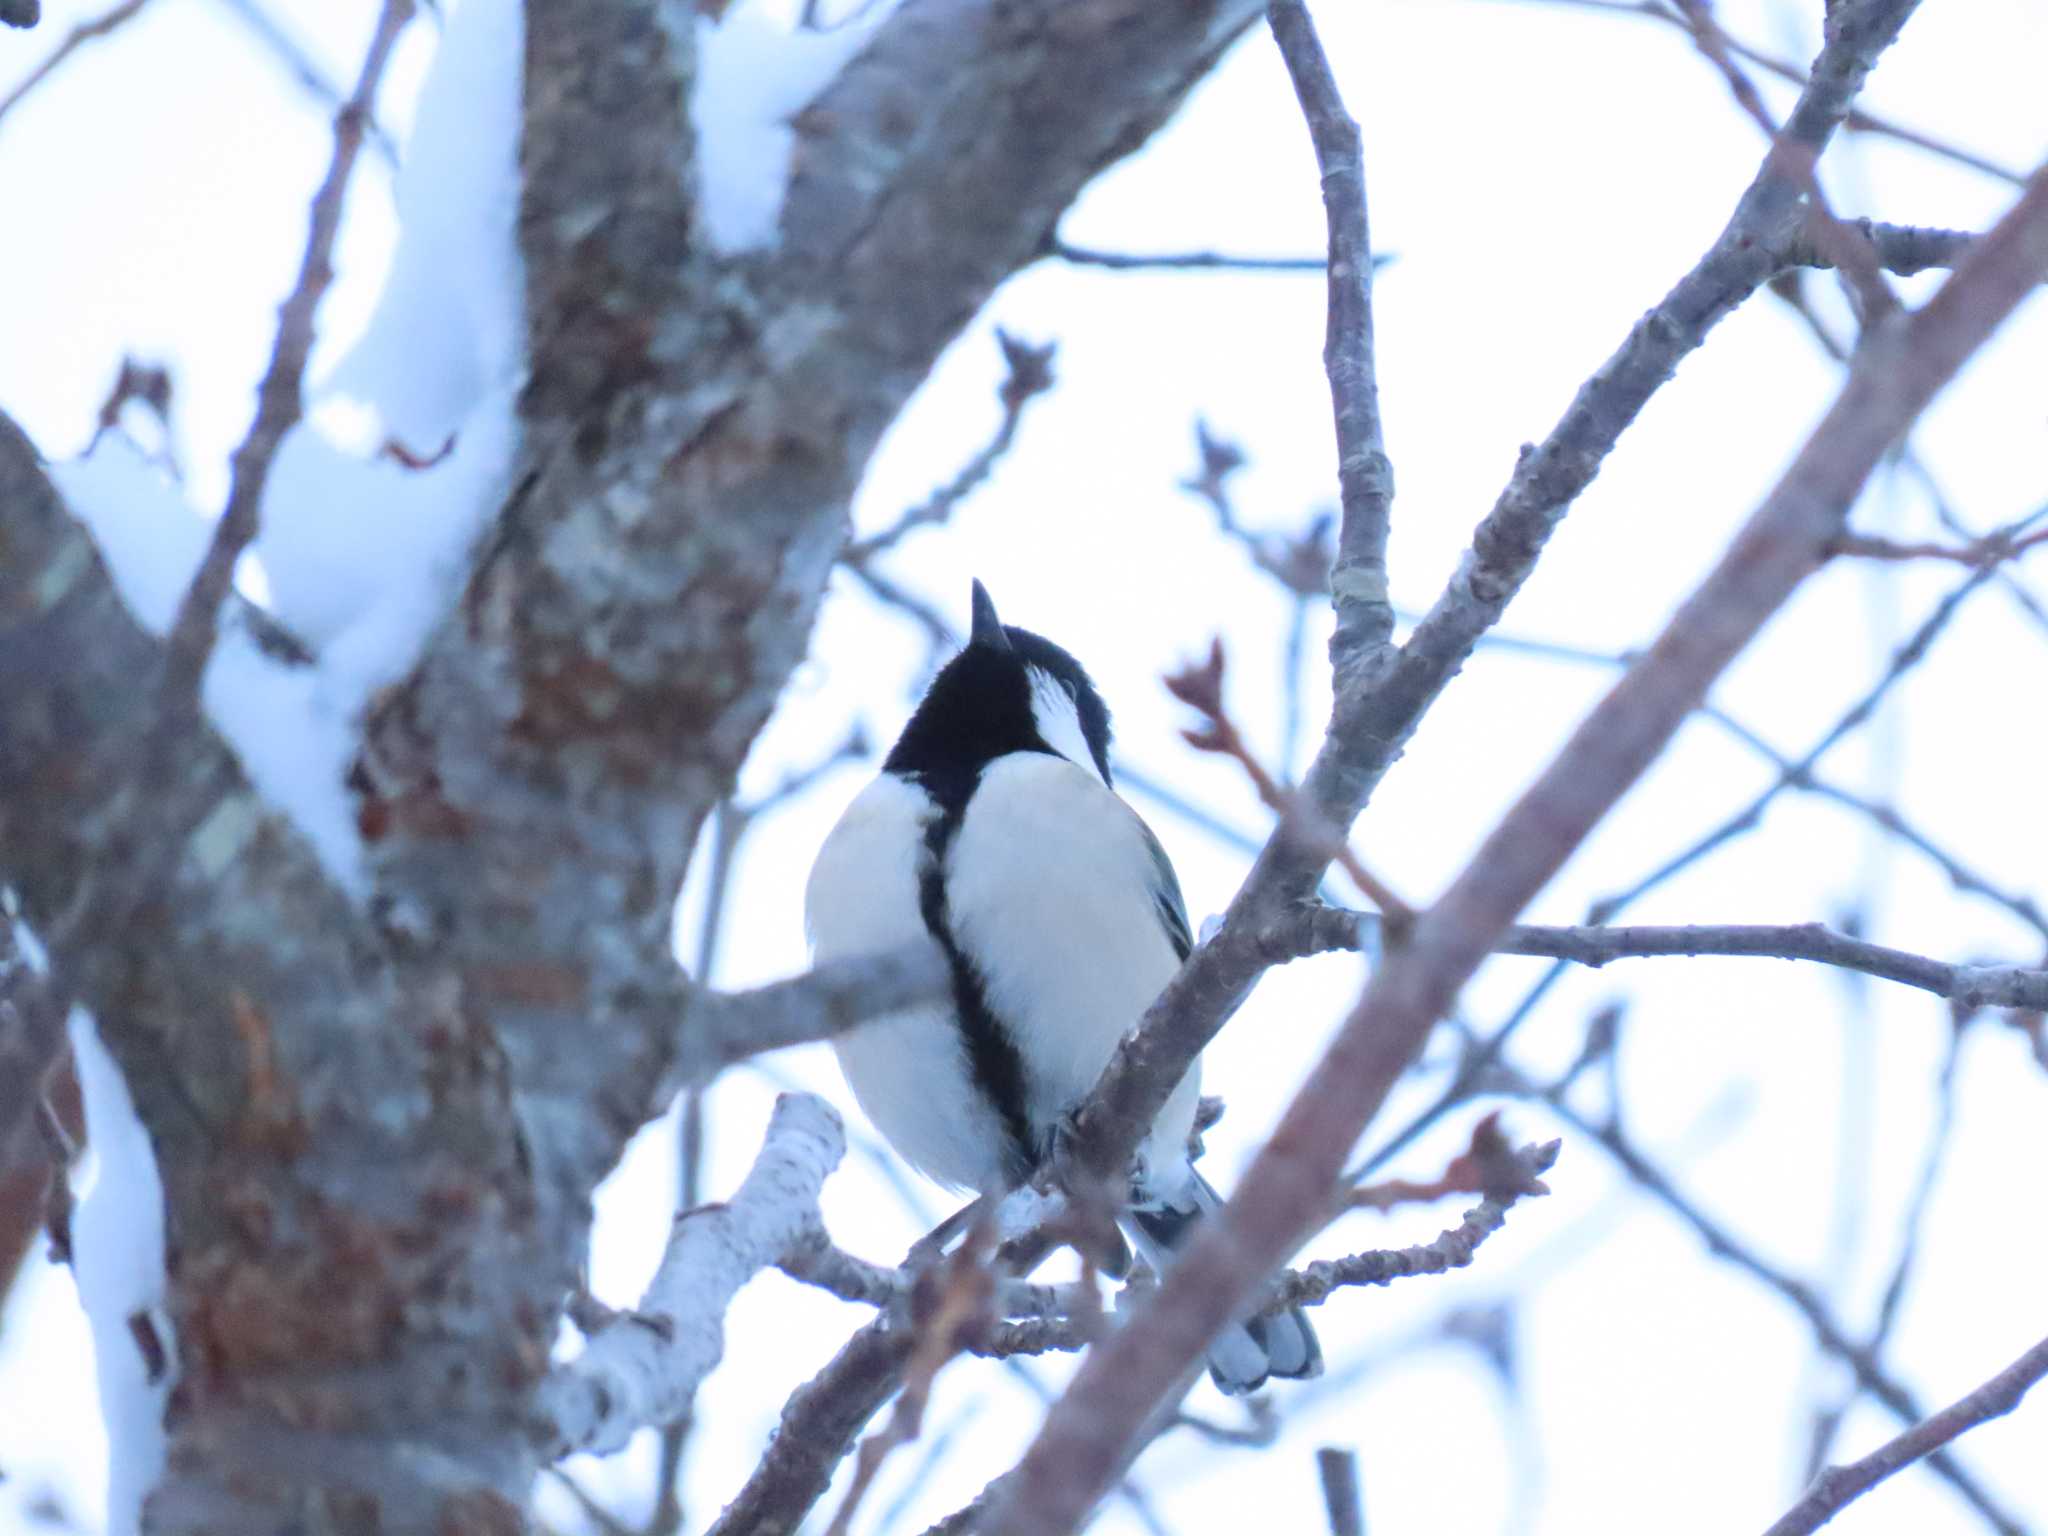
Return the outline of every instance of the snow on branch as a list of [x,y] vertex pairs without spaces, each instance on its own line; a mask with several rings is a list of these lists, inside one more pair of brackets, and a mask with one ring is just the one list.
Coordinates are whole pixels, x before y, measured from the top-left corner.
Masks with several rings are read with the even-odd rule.
[[725,1313],[738,1290],[761,1269],[775,1265],[819,1225],[818,1198],[824,1180],[837,1166],[847,1147],[839,1116],[821,1099],[804,1093],[779,1096],[755,1165],[731,1200],[680,1214],[666,1252],[637,1310],[616,1319],[574,1360],[556,1369],[535,1394],[536,1434],[549,1456],[619,1450],[640,1427],[670,1422],[688,1409],[701,1382],[723,1356]]

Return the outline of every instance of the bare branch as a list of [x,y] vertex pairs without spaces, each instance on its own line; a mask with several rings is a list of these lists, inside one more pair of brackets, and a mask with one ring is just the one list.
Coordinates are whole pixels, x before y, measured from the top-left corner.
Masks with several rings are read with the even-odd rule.
[[[111,33],[135,17],[149,0],[123,0],[109,10],[74,27],[50,54],[0,99],[0,121],[22,100],[59,68],[70,55],[85,44]],[[9,25],[31,26],[39,15],[39,0],[26,0],[25,20],[17,20],[11,11],[5,18]]]
[[[1672,956],[1748,957],[1811,961],[1914,987],[1968,1008],[2048,1008],[2048,970],[2010,965],[1952,964],[1851,937],[1820,923],[1783,925],[1510,926],[1494,949],[1494,953],[1546,957],[1597,968],[1621,959]],[[1376,915],[1311,904],[1295,911],[1267,929],[1268,953],[1275,961],[1334,951],[1375,952],[1380,946],[1373,933]]]
[[[1919,1252],[1933,1198],[1957,1122],[1958,1069],[1971,1011],[1958,1006],[1935,1088],[1934,1122],[1927,1137],[1914,1187],[1898,1223],[1899,1248],[1866,1339],[1866,1346],[1874,1355],[1882,1352],[1891,1339]],[[1845,1417],[1860,1393],[1854,1385],[1833,1405],[1816,1414],[1815,1433],[1807,1470],[1816,1476]]]
[[1807,234],[1817,249],[1843,276],[1857,300],[1859,315],[1867,325],[1894,312],[1899,303],[1883,278],[1869,241],[1837,218],[1815,173],[1816,155],[1810,148],[1787,140],[1755,87],[1732,56],[1728,40],[1704,0],[1673,0],[1684,16],[1697,48],[1722,74],[1736,100],[1772,144],[1772,153],[1782,156],[1794,173],[1803,178],[1809,207]]
[[795,1393],[784,1407],[776,1432],[741,1490],[710,1528],[706,1536],[783,1536],[794,1531],[827,1488],[834,1468],[849,1453],[862,1426],[895,1391],[913,1344],[907,1330],[892,1327],[884,1316],[859,1329],[828,1365]]
[[[1855,1339],[1814,1287],[1774,1266],[1693,1202],[1612,1122],[1598,1123],[1575,1111],[1560,1092],[1540,1086],[1503,1064],[1490,1072],[1496,1089],[1543,1100],[1561,1121],[1599,1143],[1639,1188],[1693,1230],[1712,1254],[1744,1272],[1786,1301],[1802,1316],[1820,1347],[1849,1368],[1861,1390],[1909,1425],[1927,1416],[1915,1396],[1887,1371],[1877,1352]],[[1936,1450],[1929,1457],[1929,1468],[1942,1478],[2002,1536],[2024,1536],[2024,1530],[1949,1454]]]
[[[1903,276],[1941,268],[1953,268],[1978,237],[1975,233],[1927,226],[1904,225],[1858,218],[1838,221],[1845,229],[1859,233],[1884,271]],[[1809,232],[1791,243],[1782,257],[1785,268],[1828,269],[1835,267],[1838,253]]]
[[[1843,124],[1845,131],[1894,139],[2016,187],[2022,185],[2026,177],[2004,165],[1861,108],[1851,109]],[[1550,4],[1661,21],[1685,33],[1691,29],[1684,15],[1657,0],[1547,0]],[[1809,83],[1809,73],[1788,60],[1771,55],[1730,36],[1726,47],[1736,56],[1795,86],[1804,87]]]
[[[1323,257],[1272,257],[1237,255],[1208,251],[1169,253],[1127,253],[1077,246],[1056,237],[1047,244],[1046,255],[1073,265],[1095,267],[1115,271],[1250,271],[1284,273],[1324,273],[1328,265]],[[1384,265],[1388,258],[1376,258],[1375,266]]]
[[2048,529],[2040,529],[2023,537],[2014,538],[2004,533],[1994,533],[1966,547],[1931,543],[1902,543],[1868,535],[1846,534],[1834,542],[1830,553],[1890,561],[1933,559],[1979,568],[2015,559],[2031,549],[2048,545]]
[[2048,1339],[2044,1339],[1986,1382],[1947,1407],[1931,1415],[1858,1461],[1828,1468],[1821,1473],[1797,1504],[1770,1527],[1764,1536],[1806,1536],[1831,1520],[1853,1501],[1900,1470],[1924,1458],[1980,1424],[2012,1412],[2036,1383],[2048,1374]]
[[[1766,282],[1803,226],[1803,184],[1769,155],[1716,242],[1581,389],[1563,419],[1542,444],[1525,450],[1506,489],[1482,522],[1458,574],[1380,674],[1337,687],[1326,740],[1302,782],[1309,802],[1332,824],[1348,828],[1420,719],[1530,574],[1552,532],[1628,426],[1679,363],[1723,317]],[[1321,849],[1274,837],[1231,902],[1218,933],[1191,956],[1120,1048],[1075,1122],[1074,1150],[1088,1178],[1119,1177],[1136,1143],[1190,1063],[1241,1001],[1260,973],[1258,936],[1269,919],[1312,893],[1327,861]],[[1826,43],[1785,132],[1789,140],[1820,153],[1879,56],[1894,39],[1917,0],[1853,0],[1832,10]]]
[[682,1024],[688,1047],[677,1055],[677,1065],[689,1067],[693,1081],[706,1080],[727,1066],[763,1052],[829,1038],[866,1021],[942,994],[950,984],[950,973],[936,945],[918,943],[893,951],[828,963],[796,977],[739,993],[701,993],[688,1003]]
[[1364,895],[1376,905],[1389,924],[1403,924],[1412,917],[1412,908],[1365,865],[1341,831],[1328,825],[1314,826],[1315,814],[1298,793],[1283,787],[1251,750],[1225,704],[1224,689],[1226,661],[1221,637],[1213,639],[1207,660],[1166,676],[1163,683],[1172,696],[1198,713],[1205,724],[1199,729],[1183,729],[1182,736],[1195,750],[1229,757],[1240,766],[1264,805],[1282,820],[1296,823],[1296,836],[1325,840],[1331,847],[1331,857]]
[[754,1166],[731,1201],[680,1214],[663,1259],[638,1308],[591,1340],[578,1358],[555,1369],[536,1391],[534,1432],[550,1459],[583,1450],[605,1453],[618,1449],[640,1427],[668,1422],[687,1410],[699,1384],[723,1355],[725,1314],[736,1291],[761,1269],[773,1265],[819,1222],[817,1202],[822,1183],[843,1157],[846,1139],[836,1112],[815,1096],[786,1094],[779,1098]]
[[1008,371],[998,391],[1002,414],[996,433],[955,476],[920,505],[903,513],[893,524],[873,535],[850,543],[840,557],[849,564],[860,566],[893,547],[909,534],[921,528],[944,524],[963,500],[984,483],[1013,442],[1027,404],[1053,387],[1054,344],[1033,345],[998,329],[997,337]]
[[1378,398],[1372,312],[1372,262],[1360,130],[1346,109],[1307,8],[1300,0],[1271,0],[1267,18],[1310,130],[1319,168],[1328,228],[1328,315],[1324,359],[1333,404],[1343,513],[1330,585],[1338,625],[1329,645],[1338,687],[1377,668],[1390,640],[1393,622],[1386,561],[1394,477],[1384,443]]
[[[1615,686],[1382,968],[1223,1211],[1209,1222],[1165,1280],[1158,1301],[1092,1351],[1021,1464],[1024,1473],[996,1528],[1011,1536],[1064,1536],[1106,1488],[1162,1396],[1249,1291],[1314,1228],[1346,1154],[1475,968],[1520,911],[1664,747],[1716,677],[1815,568],[1881,456],[1968,358],[2048,273],[2048,166],[1924,310],[1872,328],[1839,396],[1787,473],[1650,650]],[[1837,35],[1880,10],[1837,6],[1830,19]]]
[[413,0],[385,0],[352,95],[334,117],[333,152],[326,174],[311,200],[309,233],[294,284],[280,309],[278,331],[269,362],[257,391],[257,411],[251,427],[233,456],[229,498],[205,555],[178,610],[167,639],[164,683],[165,731],[181,730],[198,706],[198,687],[215,642],[221,606],[231,587],[237,561],[258,534],[262,499],[270,467],[282,440],[303,413],[303,374],[314,342],[316,310],[333,278],[332,251],[340,225],[348,182],[365,135],[379,83],[399,35],[414,12]]
[[[1783,763],[1778,778],[1744,806],[1628,888],[1597,903],[1591,913],[1596,921],[1605,921],[1616,912],[1755,825],[1778,794],[1802,782],[1823,756],[1871,719],[1880,703],[1904,676],[1921,663],[1964,604],[1994,573],[1996,566],[1979,565],[1932,609],[1928,616],[1894,652],[1882,674],[1797,760]],[[2007,529],[2003,536],[2016,536],[2030,523],[2048,513],[2045,507]],[[1823,556],[1838,540],[1839,534],[1823,548]]]
[[881,1467],[894,1450],[915,1440],[922,1431],[923,1418],[937,1374],[976,1335],[987,1331],[997,1281],[987,1262],[994,1238],[993,1223],[983,1220],[970,1230],[960,1247],[928,1271],[930,1303],[915,1323],[915,1346],[905,1368],[904,1383],[886,1425],[862,1442],[847,1490],[827,1530],[827,1536],[847,1536],[855,1513]]
[[[343,110],[347,104],[339,83],[329,77],[296,37],[273,17],[259,0],[219,0],[287,71],[301,88],[327,111]],[[366,118],[366,131],[369,143],[388,164],[395,167],[398,159],[396,147],[373,113]]]
[[1447,1229],[1426,1244],[1395,1250],[1369,1250],[1334,1260],[1319,1260],[1295,1270],[1283,1271],[1269,1293],[1266,1306],[1275,1309],[1291,1305],[1320,1305],[1339,1289],[1357,1286],[1384,1286],[1398,1279],[1445,1273],[1470,1264],[1479,1245],[1504,1226],[1507,1211],[1528,1194],[1543,1192],[1539,1177],[1555,1163],[1561,1144],[1555,1141],[1522,1147],[1513,1156],[1528,1183],[1488,1195],[1465,1213],[1458,1226]]

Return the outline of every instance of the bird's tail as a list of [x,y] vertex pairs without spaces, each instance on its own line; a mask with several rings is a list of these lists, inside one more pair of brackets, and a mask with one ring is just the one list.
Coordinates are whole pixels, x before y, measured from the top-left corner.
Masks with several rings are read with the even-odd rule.
[[[1243,1395],[1259,1389],[1269,1377],[1308,1378],[1322,1373],[1320,1345],[1301,1308],[1293,1306],[1285,1311],[1233,1323],[1208,1347],[1209,1373],[1220,1390],[1230,1395]],[[1129,1211],[1134,1244],[1154,1270],[1163,1275],[1171,1263],[1173,1254],[1190,1239],[1198,1222],[1222,1204],[1219,1194],[1195,1171],[1186,1189],[1173,1200]]]

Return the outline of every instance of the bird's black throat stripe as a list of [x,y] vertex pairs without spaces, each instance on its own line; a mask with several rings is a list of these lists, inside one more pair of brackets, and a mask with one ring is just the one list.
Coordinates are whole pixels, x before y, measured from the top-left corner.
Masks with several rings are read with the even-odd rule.
[[1013,1037],[988,1006],[984,980],[975,964],[961,949],[951,929],[945,894],[945,859],[966,807],[950,805],[927,825],[925,836],[927,857],[920,871],[920,908],[926,927],[947,956],[951,968],[953,996],[974,1085],[997,1115],[1006,1133],[1005,1172],[1010,1184],[1022,1183],[1035,1164],[1035,1147],[1026,1106],[1025,1066]]

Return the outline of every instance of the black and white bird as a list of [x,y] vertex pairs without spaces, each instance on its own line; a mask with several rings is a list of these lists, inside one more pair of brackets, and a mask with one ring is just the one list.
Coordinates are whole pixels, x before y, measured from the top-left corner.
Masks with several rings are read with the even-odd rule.
[[[852,1091],[871,1121],[906,1160],[946,1185],[996,1196],[1026,1181],[1051,1151],[1054,1136],[1094,1085],[1116,1047],[1193,948],[1176,873],[1155,836],[1111,786],[1109,712],[1080,663],[1054,642],[1000,621],[984,587],[974,583],[971,640],[937,675],[872,784],[856,797],[822,846],[807,887],[807,923],[818,962],[895,949],[929,934],[951,961],[951,998],[886,1016],[838,1038],[835,1048]],[[1177,1087],[1138,1153],[1128,1225],[1139,1250],[1158,1271],[1219,1197],[1189,1163],[1188,1148],[1198,1097],[1199,1063]],[[1210,1373],[1224,1392],[1249,1393],[1271,1376],[1312,1377],[1322,1366],[1316,1338],[1298,1310],[1231,1326],[1210,1348]]]

